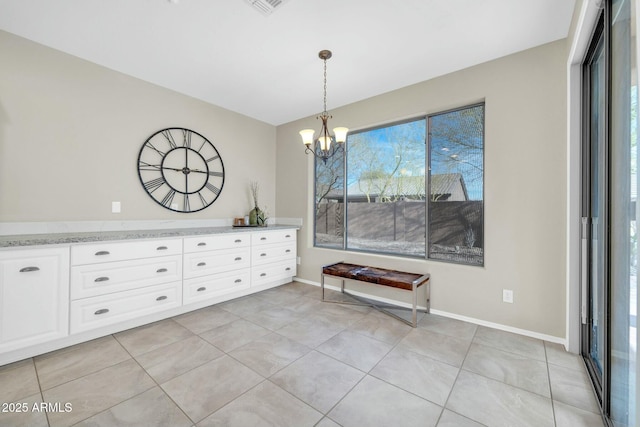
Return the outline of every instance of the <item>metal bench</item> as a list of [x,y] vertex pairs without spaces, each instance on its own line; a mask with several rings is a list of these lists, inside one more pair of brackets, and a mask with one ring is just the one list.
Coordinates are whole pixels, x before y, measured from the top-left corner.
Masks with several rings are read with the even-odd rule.
[[[417,291],[420,286],[426,285],[426,308],[425,312],[429,314],[430,306],[430,274],[418,274],[340,262],[332,264],[323,266],[321,277],[322,301],[327,302],[357,305],[364,305],[373,307],[406,323],[414,327],[417,327]],[[345,292],[345,280],[350,280],[392,287],[412,292],[412,320],[409,321],[383,308],[379,305],[362,299],[348,292]],[[341,292],[350,296],[359,302],[337,301],[325,300],[325,277],[332,277],[341,279]]]

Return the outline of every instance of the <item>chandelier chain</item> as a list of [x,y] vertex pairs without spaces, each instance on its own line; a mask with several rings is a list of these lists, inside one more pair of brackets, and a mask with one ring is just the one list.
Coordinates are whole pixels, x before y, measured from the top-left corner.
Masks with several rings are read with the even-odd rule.
[[327,59],[324,59],[324,89],[324,112],[326,116],[327,110]]

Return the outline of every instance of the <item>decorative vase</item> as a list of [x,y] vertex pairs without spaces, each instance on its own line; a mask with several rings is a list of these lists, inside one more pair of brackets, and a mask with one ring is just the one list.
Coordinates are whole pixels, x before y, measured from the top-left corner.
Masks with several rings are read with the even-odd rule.
[[259,218],[261,218],[263,223],[264,223],[264,217],[262,211],[256,206],[250,211],[249,218],[249,225],[254,225],[252,226],[261,225],[263,224],[259,224]]

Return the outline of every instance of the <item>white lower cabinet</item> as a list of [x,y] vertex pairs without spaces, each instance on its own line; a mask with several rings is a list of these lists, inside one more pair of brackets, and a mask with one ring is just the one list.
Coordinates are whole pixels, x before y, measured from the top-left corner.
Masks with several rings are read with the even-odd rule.
[[69,247],[65,248],[31,249],[12,250],[0,252],[0,352],[8,351],[68,336],[69,296]]
[[71,302],[70,323],[70,330],[72,334],[132,319],[172,308],[179,307],[182,303],[182,281],[170,283],[110,294],[77,300]]
[[185,305],[217,298],[219,300],[221,296],[236,293],[248,289],[251,281],[251,235],[246,233],[225,234],[193,237],[184,239],[184,268],[183,301]]
[[261,287],[271,282],[277,282],[292,278],[296,273],[296,230],[286,229],[280,230],[264,231],[253,233],[252,238],[252,287]]
[[71,250],[71,279],[70,332],[73,334],[129,320],[182,306],[182,239],[159,239],[157,240],[97,243],[82,245],[72,245]]
[[296,229],[278,228],[193,236],[181,238],[126,240],[118,242],[93,242],[54,247],[0,249],[0,364],[18,360],[67,345],[139,324],[178,314],[285,283],[296,275]]

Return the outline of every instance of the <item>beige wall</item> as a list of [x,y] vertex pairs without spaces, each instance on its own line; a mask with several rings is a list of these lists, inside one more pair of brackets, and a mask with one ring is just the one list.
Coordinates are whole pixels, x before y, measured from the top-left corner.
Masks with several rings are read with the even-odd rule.
[[[302,279],[319,282],[321,265],[341,260],[419,272],[429,272],[432,276],[432,309],[561,338],[565,337],[565,312],[566,116],[566,40],[562,40],[333,110],[333,123],[356,129],[426,113],[432,113],[481,101],[486,101],[485,148],[485,266],[481,268],[421,260],[363,254],[313,248],[313,192],[312,158],[305,155],[297,131],[308,127],[319,128],[318,121],[312,117],[279,126],[277,130],[277,164],[276,187],[277,217],[303,217],[304,223],[299,239],[299,253],[302,263],[297,274]],[[514,304],[502,303],[503,288],[514,290]],[[385,290],[376,290],[379,295],[409,301],[405,296]]]
[[[0,33],[0,222],[103,220],[221,219],[244,215],[251,209],[248,188],[250,180],[260,181],[262,202],[275,212],[275,127],[247,117],[136,79],[1,31]],[[212,141],[222,156],[226,171],[225,185],[219,199],[205,211],[189,214],[176,213],[160,207],[144,192],[137,175],[137,156],[143,141],[162,127],[189,127]],[[122,214],[111,214],[111,201],[121,201]]]

